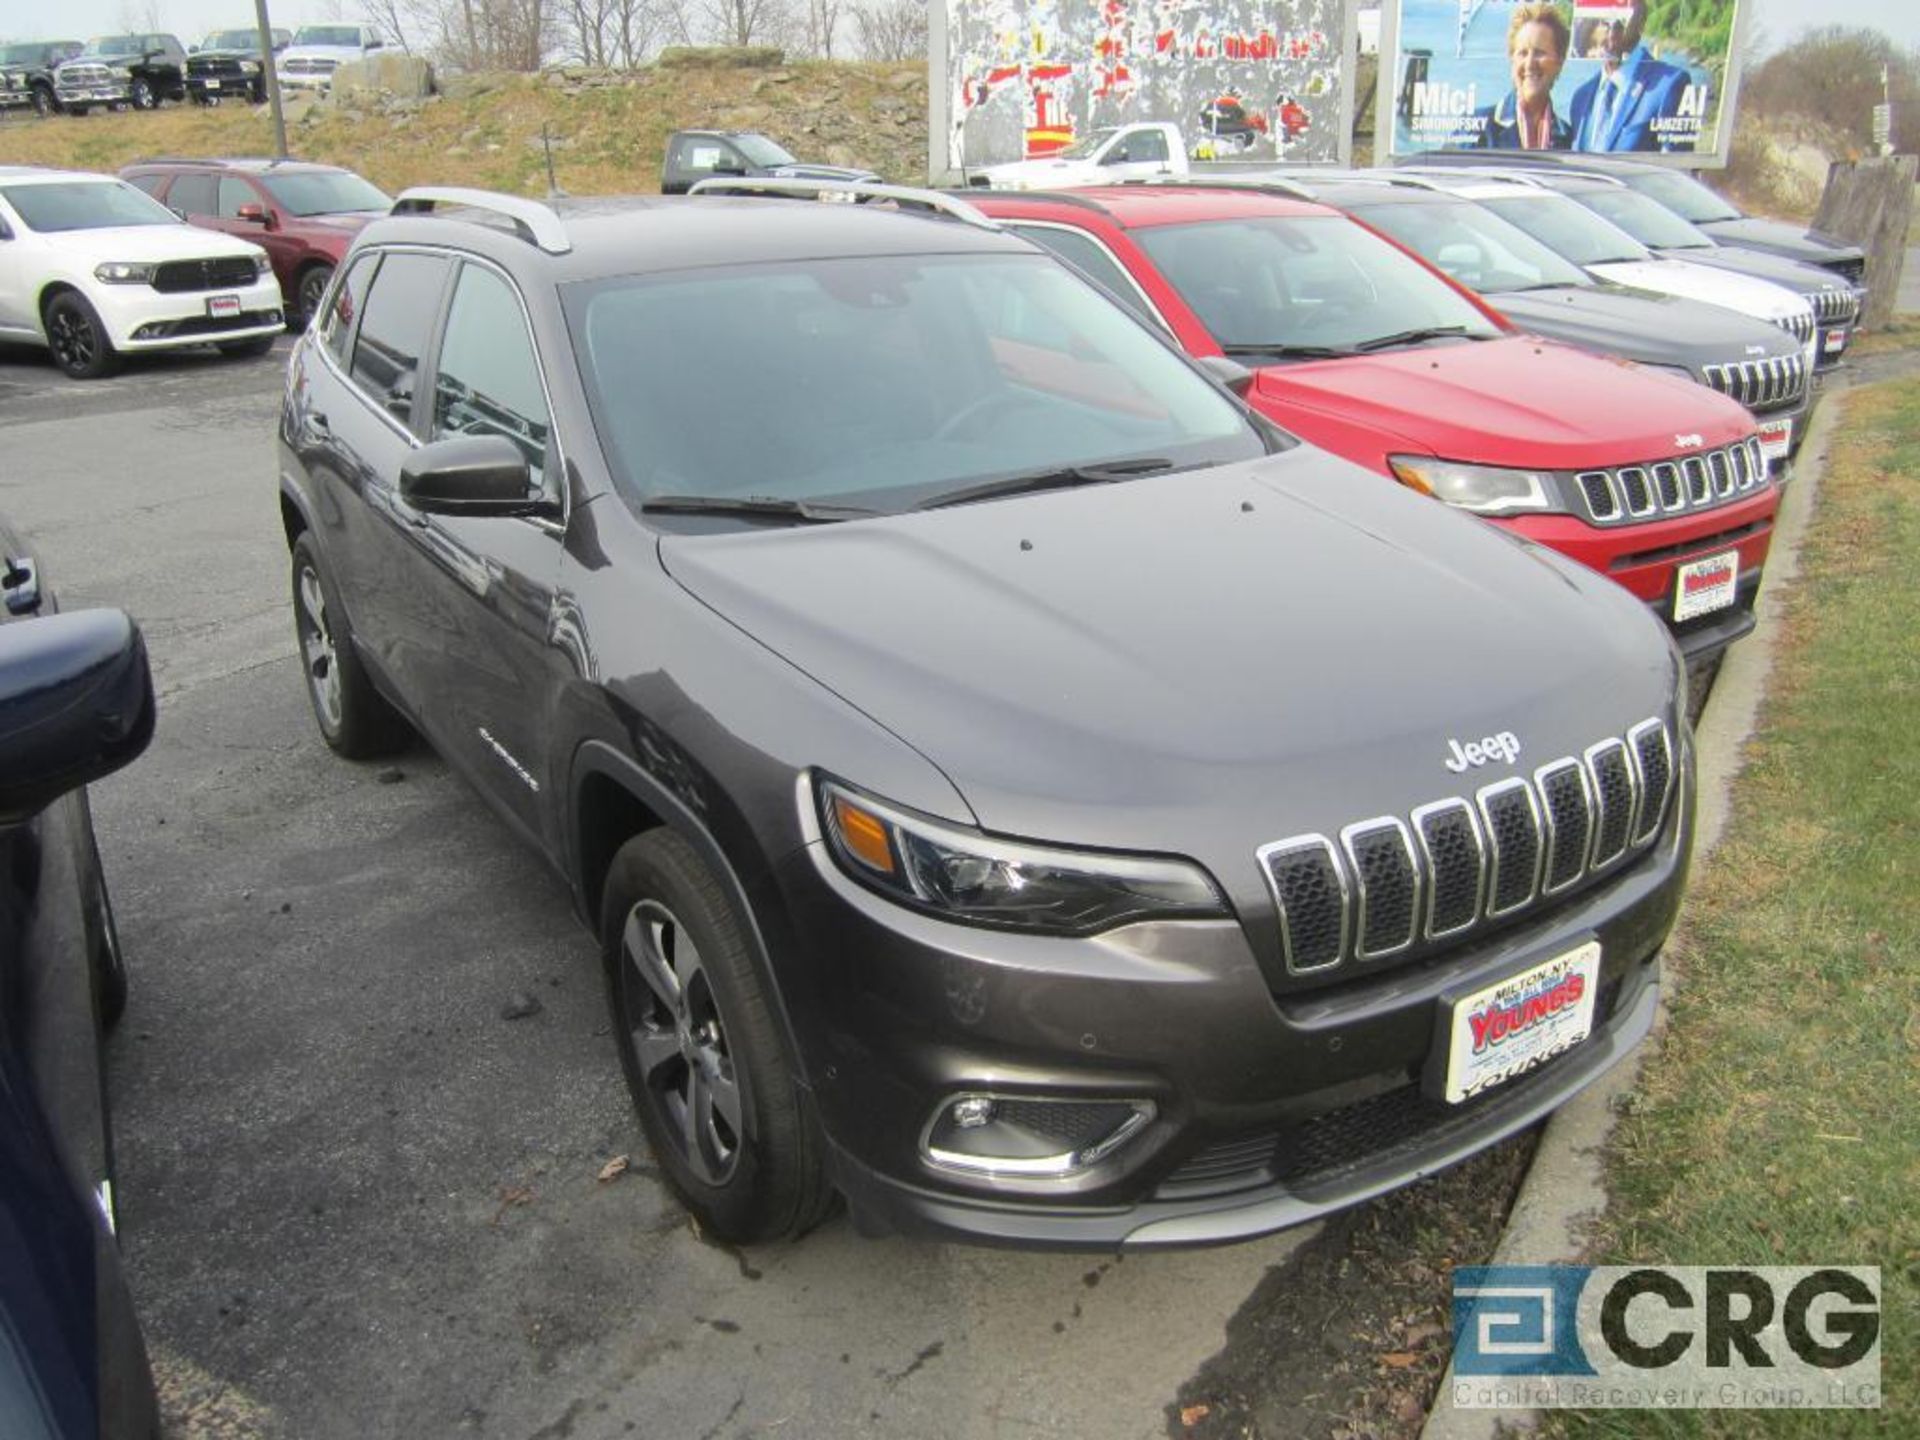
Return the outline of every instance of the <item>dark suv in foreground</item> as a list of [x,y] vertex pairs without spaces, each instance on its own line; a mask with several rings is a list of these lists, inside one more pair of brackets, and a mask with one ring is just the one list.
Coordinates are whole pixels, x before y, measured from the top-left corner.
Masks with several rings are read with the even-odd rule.
[[857,187],[941,214],[760,197],[535,202],[468,191],[417,190],[361,234],[289,367],[278,463],[298,641],[319,731],[343,755],[374,756],[417,727],[556,871],[601,939],[615,1045],[659,1164],[710,1232],[739,1241],[798,1234],[842,1191],[860,1227],[1073,1247],[1228,1241],[1293,1224],[1410,1181],[1537,1120],[1624,1056],[1652,1024],[1660,950],[1681,898],[1691,839],[1692,764],[1682,665],[1656,618],[1612,581],[1287,437],[1079,275],[945,196]]

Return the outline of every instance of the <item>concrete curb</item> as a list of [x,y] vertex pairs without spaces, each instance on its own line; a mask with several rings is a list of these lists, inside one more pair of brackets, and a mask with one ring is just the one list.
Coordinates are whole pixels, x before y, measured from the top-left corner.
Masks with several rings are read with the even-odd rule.
[[[1800,573],[1800,551],[1825,466],[1828,446],[1845,398],[1845,390],[1827,394],[1816,415],[1783,498],[1758,606],[1756,631],[1728,652],[1695,735],[1698,787],[1694,864],[1703,863],[1719,842],[1727,820],[1731,790],[1772,669],[1784,599]],[[1491,1262],[1500,1265],[1578,1263],[1584,1254],[1589,1230],[1606,1205],[1604,1153],[1615,1122],[1617,1102],[1635,1087],[1644,1059],[1663,1038],[1667,1016],[1664,992],[1654,1032],[1645,1046],[1559,1110],[1548,1122]],[[1499,1432],[1530,1432],[1538,1426],[1538,1411],[1458,1409],[1453,1406],[1454,1372],[1449,1363],[1422,1431],[1422,1440],[1495,1440]]]

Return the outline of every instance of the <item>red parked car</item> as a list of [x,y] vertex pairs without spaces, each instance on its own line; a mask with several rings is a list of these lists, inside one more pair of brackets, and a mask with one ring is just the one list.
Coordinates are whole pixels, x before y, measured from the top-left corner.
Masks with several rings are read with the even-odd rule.
[[391,198],[352,171],[322,164],[267,159],[164,159],[136,163],[123,168],[120,176],[174,209],[191,223],[235,235],[262,246],[268,252],[295,326],[304,326],[315,313],[328,281],[360,228],[391,209]]
[[1052,250],[1199,358],[1223,356],[1251,369],[1232,382],[1254,408],[1313,444],[1554,548],[1617,580],[1665,618],[1690,661],[1707,659],[1747,632],[1779,500],[1750,414],[1734,401],[1696,384],[1520,334],[1483,301],[1384,237],[1328,207],[1243,187],[1139,186],[1057,192],[967,192],[967,201],[1011,230]]

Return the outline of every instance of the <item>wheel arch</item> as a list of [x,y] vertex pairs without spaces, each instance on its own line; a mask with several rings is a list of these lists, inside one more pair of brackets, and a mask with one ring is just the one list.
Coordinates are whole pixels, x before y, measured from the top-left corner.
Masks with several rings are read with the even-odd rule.
[[43,339],[46,333],[47,312],[52,303],[63,294],[71,293],[86,298],[85,293],[79,286],[67,280],[56,278],[45,284],[36,298],[35,312],[41,324]]

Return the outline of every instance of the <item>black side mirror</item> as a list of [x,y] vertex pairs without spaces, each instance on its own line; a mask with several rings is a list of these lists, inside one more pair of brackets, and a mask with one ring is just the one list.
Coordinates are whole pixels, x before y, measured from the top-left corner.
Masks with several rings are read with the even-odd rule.
[[518,444],[501,435],[462,435],[435,441],[413,452],[402,464],[399,487],[401,498],[423,513],[474,516],[511,516],[531,514],[546,508],[546,502],[533,484],[528,460]]
[[146,749],[154,729],[155,704],[145,645],[137,626],[119,610],[96,609],[15,621],[0,626],[0,824],[21,824],[65,794],[123,767]]

